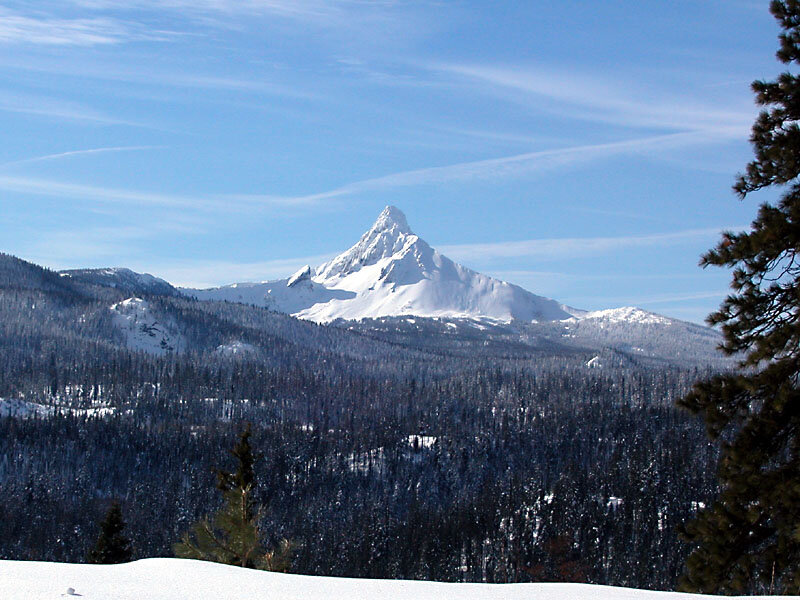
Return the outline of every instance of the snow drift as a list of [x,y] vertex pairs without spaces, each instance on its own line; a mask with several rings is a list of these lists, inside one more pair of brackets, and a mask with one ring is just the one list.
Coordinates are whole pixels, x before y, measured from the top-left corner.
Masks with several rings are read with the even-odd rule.
[[[96,565],[11,561],[0,561],[0,589],[5,600],[52,600],[58,598],[80,598],[84,600],[223,600],[245,598],[251,599],[312,600],[602,600],[699,600],[719,597],[667,592],[657,592],[580,584],[487,584],[427,582],[423,581],[357,579],[280,574],[251,570],[213,563],[178,559],[144,559],[123,565]],[[779,596],[770,596],[770,600],[780,600]]]

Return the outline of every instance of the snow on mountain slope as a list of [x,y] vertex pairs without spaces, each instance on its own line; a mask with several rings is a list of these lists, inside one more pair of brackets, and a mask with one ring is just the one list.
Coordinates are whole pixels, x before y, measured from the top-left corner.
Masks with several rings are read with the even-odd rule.
[[279,312],[296,315],[306,309],[317,304],[323,304],[335,299],[348,299],[356,297],[354,293],[342,290],[332,290],[306,277],[297,279],[293,277],[262,283],[237,283],[221,287],[202,290],[198,289],[187,289],[181,290],[199,300],[223,301],[236,302],[264,307]]
[[486,276],[459,265],[436,251],[411,231],[403,214],[398,208],[387,206],[373,225],[353,247],[312,271],[310,267],[305,267],[288,279],[259,283],[246,283],[205,290],[183,290],[201,300],[228,300],[255,304],[317,322],[405,315],[432,317],[475,318],[502,321],[553,321],[569,318],[577,312],[550,299],[535,295],[518,286]]
[[151,354],[162,355],[170,352],[183,350],[185,346],[185,341],[175,327],[159,321],[153,313],[148,302],[140,298],[133,297],[117,303],[109,307],[113,314],[113,323],[121,331],[125,338],[127,346],[134,350],[140,350]]
[[540,324],[538,328],[555,339],[595,348],[600,347],[612,347],[631,356],[650,357],[689,363],[709,360],[726,363],[731,360],[717,349],[723,339],[720,332],[705,326],[670,318],[633,307],[619,308],[589,312],[584,315],[559,322]]
[[602,324],[631,323],[646,325],[650,325],[655,324],[668,326],[674,323],[675,321],[666,317],[640,309],[636,307],[623,307],[619,308],[587,312],[579,317],[583,320],[592,320]]
[[[688,362],[696,360],[722,360],[717,348],[720,341],[719,332],[703,326],[672,319],[633,307],[626,307],[589,312],[572,308],[529,292],[520,287],[473,271],[442,255],[413,233],[401,211],[388,205],[372,226],[355,245],[316,269],[306,266],[287,279],[261,283],[243,283],[205,290],[183,290],[201,300],[225,300],[252,304],[320,323],[341,319],[352,321],[413,317],[442,318],[456,321],[466,319],[489,326],[514,324],[533,345],[540,346],[544,340],[564,346],[592,348],[615,348],[629,356]],[[607,364],[606,356],[597,364]]]
[[[260,571],[213,563],[178,559],[157,558],[116,565],[99,565],[14,561],[0,561],[0,585],[4,600],[48,600],[77,597],[87,600],[221,600],[233,598],[300,600],[529,600],[533,598],[540,600],[702,600],[723,597],[669,592],[659,592],[583,584],[557,583],[486,584],[476,583],[446,583],[422,581],[359,579],[294,575]],[[771,600],[788,600],[789,597],[769,596]]]

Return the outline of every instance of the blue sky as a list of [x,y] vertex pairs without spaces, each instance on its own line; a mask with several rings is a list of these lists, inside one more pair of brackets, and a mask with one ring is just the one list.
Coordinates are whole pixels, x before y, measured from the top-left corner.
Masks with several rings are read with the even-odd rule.
[[305,263],[317,264],[354,243],[387,203],[403,209],[414,231],[457,262],[587,310],[632,304],[678,318],[701,321],[728,292],[728,272],[697,268],[698,256],[715,242],[721,229],[747,227],[759,202],[775,199],[768,191],[740,203],[729,189],[751,156],[748,133],[756,113],[748,83],[777,75],[782,66],[774,58],[778,30],[764,0],[519,1],[331,0],[0,0],[0,230],[2,250],[54,268],[120,266],[150,272],[182,285],[203,286],[287,276]]

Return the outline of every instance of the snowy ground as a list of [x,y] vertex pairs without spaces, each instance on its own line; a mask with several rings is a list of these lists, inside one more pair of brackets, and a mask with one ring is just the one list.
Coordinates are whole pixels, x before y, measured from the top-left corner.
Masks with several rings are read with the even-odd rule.
[[317,600],[611,600],[698,600],[712,597],[575,584],[456,584],[410,581],[355,579],[288,575],[248,570],[212,563],[174,559],[148,559],[127,564],[108,566],[36,562],[0,561],[0,597],[6,600],[52,600],[60,598],[80,598],[87,600],[238,600],[246,599]]
[[42,404],[31,402],[16,398],[8,399],[0,398],[0,418],[7,417],[24,418],[46,418],[51,417],[57,413],[81,416],[102,418],[112,414],[117,410],[113,407],[75,408],[68,406],[62,406],[50,404]]

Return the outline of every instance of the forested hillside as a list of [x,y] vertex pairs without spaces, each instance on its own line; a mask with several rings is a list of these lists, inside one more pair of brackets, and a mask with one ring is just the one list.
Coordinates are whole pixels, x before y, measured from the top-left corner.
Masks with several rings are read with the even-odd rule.
[[212,466],[227,466],[227,449],[246,421],[253,424],[253,444],[264,457],[255,465],[262,485],[259,501],[269,508],[264,527],[275,540],[286,536],[298,544],[292,571],[307,574],[473,581],[578,581],[661,589],[673,588],[687,550],[677,539],[676,527],[714,495],[714,454],[699,423],[672,406],[710,366],[641,358],[612,348],[603,350],[603,365],[590,364],[598,349],[551,343],[521,343],[518,337],[471,327],[463,337],[444,322],[422,321],[424,335],[398,334],[403,328],[320,326],[249,306],[139,293],[159,327],[183,337],[186,351],[161,353],[130,349],[110,307],[127,298],[131,291],[80,281],[4,256],[0,262],[0,383],[0,461],[0,558],[82,562],[97,533],[97,523],[112,498],[120,499],[136,557],[171,556],[171,546],[192,522],[218,507]]

